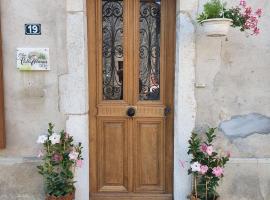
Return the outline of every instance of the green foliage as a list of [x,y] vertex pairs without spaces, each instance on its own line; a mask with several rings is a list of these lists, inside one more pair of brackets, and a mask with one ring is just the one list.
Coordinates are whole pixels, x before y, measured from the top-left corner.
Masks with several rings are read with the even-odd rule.
[[205,4],[204,7],[204,11],[201,13],[197,19],[200,24],[203,20],[215,18],[221,18],[223,17],[223,13],[225,5],[226,4],[221,4],[223,3],[219,0],[211,0]]
[[232,19],[233,21],[232,27],[240,27],[240,31],[245,31],[246,28],[245,27],[246,20],[245,16],[241,13],[241,9],[238,7],[234,8],[232,8],[227,10],[224,12],[224,16],[225,18]]
[[[74,172],[76,165],[77,160],[84,160],[81,156],[82,150],[81,142],[77,145],[73,145],[73,137],[62,131],[59,133],[60,137],[59,143],[53,144],[49,138],[54,134],[54,125],[49,122],[48,135],[46,135],[47,139],[43,144],[43,152],[45,152],[42,159],[43,161],[41,165],[37,166],[39,172],[44,178],[46,194],[57,196],[63,196],[70,193],[74,192],[75,190],[73,178],[74,178]],[[77,152],[77,159],[71,159],[69,155],[73,152]]]
[[218,187],[220,179],[223,177],[223,172],[220,176],[216,176],[213,172],[213,169],[219,167],[223,169],[225,165],[229,160],[229,154],[222,156],[213,150],[214,151],[207,151],[206,148],[213,149],[213,142],[216,137],[215,132],[216,128],[209,128],[205,134],[206,138],[203,142],[199,135],[193,132],[189,142],[188,154],[192,156],[190,164],[198,163],[202,166],[207,166],[208,170],[204,173],[197,170],[193,171],[191,166],[188,170],[188,174],[192,174],[196,180],[193,187],[193,196],[196,193],[201,200],[210,200],[215,199],[218,195],[215,189]]

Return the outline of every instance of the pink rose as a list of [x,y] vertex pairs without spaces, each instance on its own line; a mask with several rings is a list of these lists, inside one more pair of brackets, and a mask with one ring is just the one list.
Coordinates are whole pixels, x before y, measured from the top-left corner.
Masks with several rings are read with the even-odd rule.
[[224,171],[221,167],[217,166],[219,167],[214,167],[212,172],[216,177],[220,177],[223,173]]
[[260,29],[256,27],[253,32],[254,32],[255,35],[258,35],[260,33]]
[[205,165],[201,165],[200,168],[200,172],[202,175],[206,174],[209,168],[207,168],[209,167]]
[[213,152],[213,146],[208,146],[206,152],[209,156],[211,156]]
[[83,161],[81,160],[77,160],[76,162],[76,166],[81,168],[83,163]]
[[200,148],[200,150],[205,153],[206,153],[207,149],[208,146],[206,144],[202,144]]

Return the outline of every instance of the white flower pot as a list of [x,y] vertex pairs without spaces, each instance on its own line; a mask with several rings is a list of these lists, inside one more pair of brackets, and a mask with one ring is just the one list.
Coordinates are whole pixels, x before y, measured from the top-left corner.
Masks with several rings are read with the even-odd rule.
[[207,36],[212,37],[222,37],[227,35],[231,25],[232,25],[232,20],[227,18],[212,18],[214,19],[210,19],[204,20],[201,22],[205,33],[206,33]]

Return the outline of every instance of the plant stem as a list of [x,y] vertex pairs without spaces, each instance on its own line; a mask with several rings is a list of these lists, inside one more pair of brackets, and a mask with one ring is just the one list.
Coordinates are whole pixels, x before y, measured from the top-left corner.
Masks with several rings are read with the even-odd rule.
[[206,200],[208,200],[208,181],[206,179]]
[[196,199],[198,198],[197,189],[197,176],[194,176],[194,185],[195,189],[194,187],[195,191],[195,195]]

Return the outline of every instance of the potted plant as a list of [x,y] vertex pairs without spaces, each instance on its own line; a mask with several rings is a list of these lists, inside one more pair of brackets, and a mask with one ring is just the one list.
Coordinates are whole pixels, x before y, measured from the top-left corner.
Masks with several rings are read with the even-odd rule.
[[230,153],[226,153],[223,156],[214,151],[213,141],[216,137],[215,132],[215,128],[210,128],[206,133],[206,140],[204,141],[200,138],[198,134],[193,133],[189,141],[189,147],[188,154],[192,156],[190,163],[190,167],[188,170],[188,174],[192,174],[193,178],[192,191],[191,195],[189,197],[190,200],[218,200],[219,196],[215,189],[219,186],[219,182],[224,175],[224,170],[225,164],[229,161]]
[[83,158],[81,157],[82,152],[82,146],[80,142],[78,145],[74,145],[73,137],[62,131],[59,133],[54,132],[54,126],[49,122],[48,134],[42,135],[38,137],[37,143],[43,144],[43,149],[39,153],[38,157],[42,157],[43,162],[37,167],[40,174],[43,176],[45,184],[46,200],[73,200],[75,195],[74,176],[74,172],[76,167],[81,167]]
[[226,8],[226,3],[224,3],[220,0],[211,0],[205,4],[203,12],[198,16],[197,21],[203,26],[205,34],[209,36],[214,37],[226,36],[228,32],[230,27],[235,27],[233,28],[239,27],[241,31],[246,31],[250,33],[248,34],[254,35],[258,35],[260,31],[258,27],[259,18],[262,16],[262,9],[257,9],[254,13],[252,7],[248,6],[245,0],[241,0],[238,6],[230,8],[231,9]]

